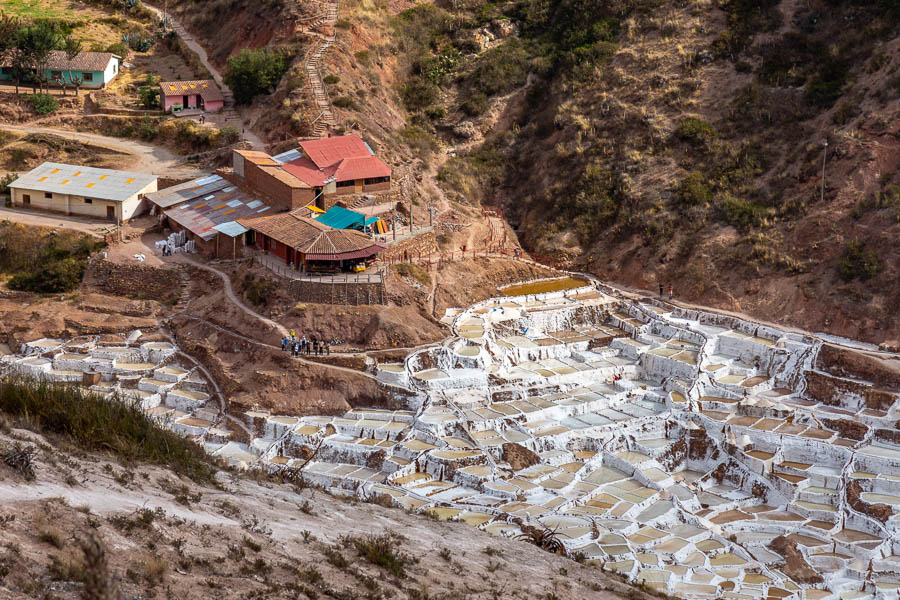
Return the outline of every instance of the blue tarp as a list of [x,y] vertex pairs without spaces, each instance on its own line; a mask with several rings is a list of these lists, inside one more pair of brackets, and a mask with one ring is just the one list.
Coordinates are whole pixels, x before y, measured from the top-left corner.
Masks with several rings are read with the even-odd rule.
[[363,214],[338,206],[334,206],[317,218],[317,221],[336,229],[362,229],[363,223],[370,225],[378,220],[378,217],[370,217],[366,218]]

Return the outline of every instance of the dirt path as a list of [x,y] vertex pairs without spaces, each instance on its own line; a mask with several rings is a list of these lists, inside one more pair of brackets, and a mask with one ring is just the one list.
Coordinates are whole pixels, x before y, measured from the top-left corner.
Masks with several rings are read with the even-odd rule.
[[105,232],[114,230],[115,226],[111,223],[79,217],[59,215],[44,214],[10,208],[0,207],[0,221],[6,220],[25,225],[42,227],[68,229],[89,234],[103,239]]
[[130,169],[137,172],[150,173],[161,176],[182,178],[198,176],[203,173],[194,167],[184,164],[183,158],[163,148],[142,142],[131,140],[109,137],[97,134],[78,132],[41,126],[9,124],[3,123],[0,128],[7,130],[25,133],[36,133],[51,134],[78,142],[89,143],[136,156],[138,162]]
[[[261,315],[242,303],[234,292],[230,278],[224,273],[214,268],[195,261],[182,254],[175,257],[180,262],[214,273],[221,278],[225,286],[226,297],[237,307],[246,314],[277,330],[282,337],[289,337],[288,329],[276,322]],[[371,374],[345,367],[305,359],[301,357],[292,357],[299,362],[311,366],[365,377],[372,380],[378,380]],[[280,347],[273,344],[269,344],[234,332],[227,332],[248,342],[267,347],[278,351]]]
[[[265,142],[251,130],[244,127],[242,119],[235,109],[233,93],[224,81],[223,76],[209,60],[207,52],[197,40],[193,38],[186,28],[169,14],[168,19],[174,31],[190,50],[196,54],[202,64],[209,72],[220,89],[225,100],[223,114],[226,118],[224,125],[233,126],[243,133],[243,138],[250,143],[255,150],[264,150],[266,146]],[[163,11],[146,3],[143,5],[162,19]]]

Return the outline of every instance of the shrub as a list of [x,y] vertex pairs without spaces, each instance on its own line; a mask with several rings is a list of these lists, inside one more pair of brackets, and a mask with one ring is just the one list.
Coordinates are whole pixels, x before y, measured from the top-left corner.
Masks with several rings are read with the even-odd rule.
[[859,240],[851,240],[845,247],[843,255],[837,262],[836,269],[840,278],[847,282],[857,278],[867,280],[881,272],[883,264],[880,258],[871,250],[867,250]]
[[525,47],[524,43],[518,38],[510,38],[502,44],[486,52],[479,57],[470,78],[471,85],[480,92],[488,96],[507,93],[518,87],[524,85],[528,74],[530,56]]
[[711,192],[702,174],[698,171],[691,171],[682,181],[679,187],[678,194],[679,199],[683,204],[692,206],[708,203],[712,197]]
[[702,145],[711,140],[717,138],[717,133],[713,127],[701,119],[694,117],[691,117],[681,120],[676,127],[675,136],[680,139],[696,146]]
[[486,112],[490,105],[490,103],[486,95],[481,93],[476,93],[471,95],[460,105],[460,109],[467,115],[473,117],[478,116]]
[[[447,116],[447,112],[445,108],[441,106],[434,106],[426,109],[425,112],[426,116],[433,120],[439,120],[444,118]],[[2,192],[2,187],[0,187],[0,192]],[[2,186],[2,182],[0,182],[0,186]]]
[[361,64],[366,65],[370,64],[371,56],[369,50],[362,50],[355,53],[354,56]]
[[323,78],[324,83],[331,85],[337,84],[340,80],[341,79],[337,76],[333,74],[329,74]]
[[93,237],[72,231],[47,233],[47,231],[6,222],[0,225],[0,272],[12,275],[7,285],[13,289],[45,293],[57,293],[71,291],[80,283],[89,255],[106,245]]
[[271,50],[264,48],[253,50],[245,49],[227,60],[227,70],[224,78],[225,82],[232,90],[237,103],[244,104],[251,102],[256,95],[273,92],[289,66],[288,56],[283,52]]
[[224,126],[219,131],[220,140],[223,144],[228,145],[232,144],[236,142],[240,139],[240,133],[235,127],[231,126]]
[[421,284],[427,286],[431,285],[431,278],[427,271],[416,265],[405,263],[401,263],[393,266],[394,270],[398,275],[415,279],[417,281]]
[[0,380],[0,412],[22,419],[27,426],[41,433],[61,435],[85,451],[108,452],[126,461],[141,461],[165,466],[198,482],[210,482],[215,471],[202,447],[170,431],[161,429],[136,403],[129,403],[119,398],[107,399],[77,387],[57,385],[46,382],[8,377]]
[[401,89],[401,97],[406,108],[411,111],[418,111],[437,102],[439,90],[437,86],[426,80],[419,78],[411,78]]
[[40,115],[45,115],[55,113],[59,108],[59,104],[56,98],[48,94],[31,94],[26,97],[33,110]]
[[19,176],[15,173],[8,173],[0,178],[0,194],[7,194],[9,191],[9,184],[15,181]]
[[398,549],[404,538],[398,534],[388,533],[377,536],[373,535],[356,537],[347,537],[343,539],[344,544],[355,548],[360,557],[372,564],[380,567],[395,577],[404,577],[406,567],[417,562],[415,557]]
[[337,27],[343,29],[350,29],[351,27],[351,22],[347,19],[338,19],[335,23],[335,27]]
[[342,108],[351,108],[355,107],[355,101],[351,97],[347,96],[341,96],[332,100],[332,104],[337,107]]
[[761,224],[763,220],[771,211],[771,209],[757,205],[740,198],[738,198],[726,192],[720,198],[717,205],[722,218],[725,222],[739,229],[746,229]]

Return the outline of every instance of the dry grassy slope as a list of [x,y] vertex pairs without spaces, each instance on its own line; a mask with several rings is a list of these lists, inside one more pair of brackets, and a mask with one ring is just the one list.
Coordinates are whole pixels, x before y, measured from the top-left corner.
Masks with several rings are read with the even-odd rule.
[[[492,598],[641,599],[650,597],[596,568],[545,552],[525,542],[496,538],[464,524],[441,522],[373,504],[343,500],[312,489],[220,473],[215,488],[180,480],[166,469],[137,464],[122,466],[112,459],[61,445],[31,432],[0,427],[0,450],[18,445],[35,449],[33,482],[0,461],[0,597],[16,600],[51,597],[61,599],[121,597],[101,594],[105,583],[127,598],[299,598],[488,600]],[[392,575],[358,555],[352,542],[393,532],[400,535],[392,551],[417,562],[405,566],[401,575]],[[83,553],[83,543],[93,536],[101,550]]]
[[[900,198],[876,203],[870,199],[893,183],[899,161],[900,39],[884,30],[874,33],[869,11],[886,4],[772,1],[778,27],[757,32],[749,45],[732,60],[713,57],[710,48],[727,27],[726,13],[710,0],[663,0],[648,8],[622,0],[614,56],[580,84],[554,70],[513,92],[495,95],[483,115],[469,118],[458,107],[467,97],[453,76],[444,80],[438,102],[449,110],[446,117],[431,122],[404,109],[399,90],[407,76],[408,60],[392,25],[395,15],[415,4],[404,0],[350,0],[342,3],[336,44],[324,59],[323,70],[340,78],[329,90],[346,105],[336,111],[344,129],[362,134],[425,199],[475,201],[502,206],[527,249],[560,259],[623,284],[653,289],[671,283],[681,298],[809,328],[880,342],[900,338],[900,274]],[[844,59],[848,74],[839,99],[829,108],[812,110],[803,98],[829,51]],[[842,281],[835,268],[853,239],[878,256],[880,270],[872,278]],[[289,117],[309,113],[297,91],[281,90],[273,99],[283,110],[272,114],[285,125],[271,125],[273,141],[290,134]],[[703,174],[710,196],[693,206],[679,200],[679,185],[694,170]],[[696,116],[714,128],[716,137],[694,144],[675,135],[680,121]],[[761,81],[764,62],[794,54],[801,57],[793,71],[784,65],[778,82]],[[475,0],[436,3],[471,22],[485,3]],[[446,159],[448,148],[480,152],[475,168]],[[830,141],[825,201],[818,200],[824,138]],[[444,163],[456,180],[439,184],[435,175]],[[596,175],[597,192],[583,175],[591,168]],[[587,192],[587,201],[576,201],[579,192]]]

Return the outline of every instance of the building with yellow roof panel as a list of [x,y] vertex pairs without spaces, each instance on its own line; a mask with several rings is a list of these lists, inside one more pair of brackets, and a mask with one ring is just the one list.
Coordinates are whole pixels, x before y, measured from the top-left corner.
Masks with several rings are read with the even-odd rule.
[[213,80],[188,80],[184,81],[160,82],[161,100],[161,107],[168,112],[179,112],[183,110],[201,110],[207,112],[218,112],[224,108],[224,100],[220,90]]

